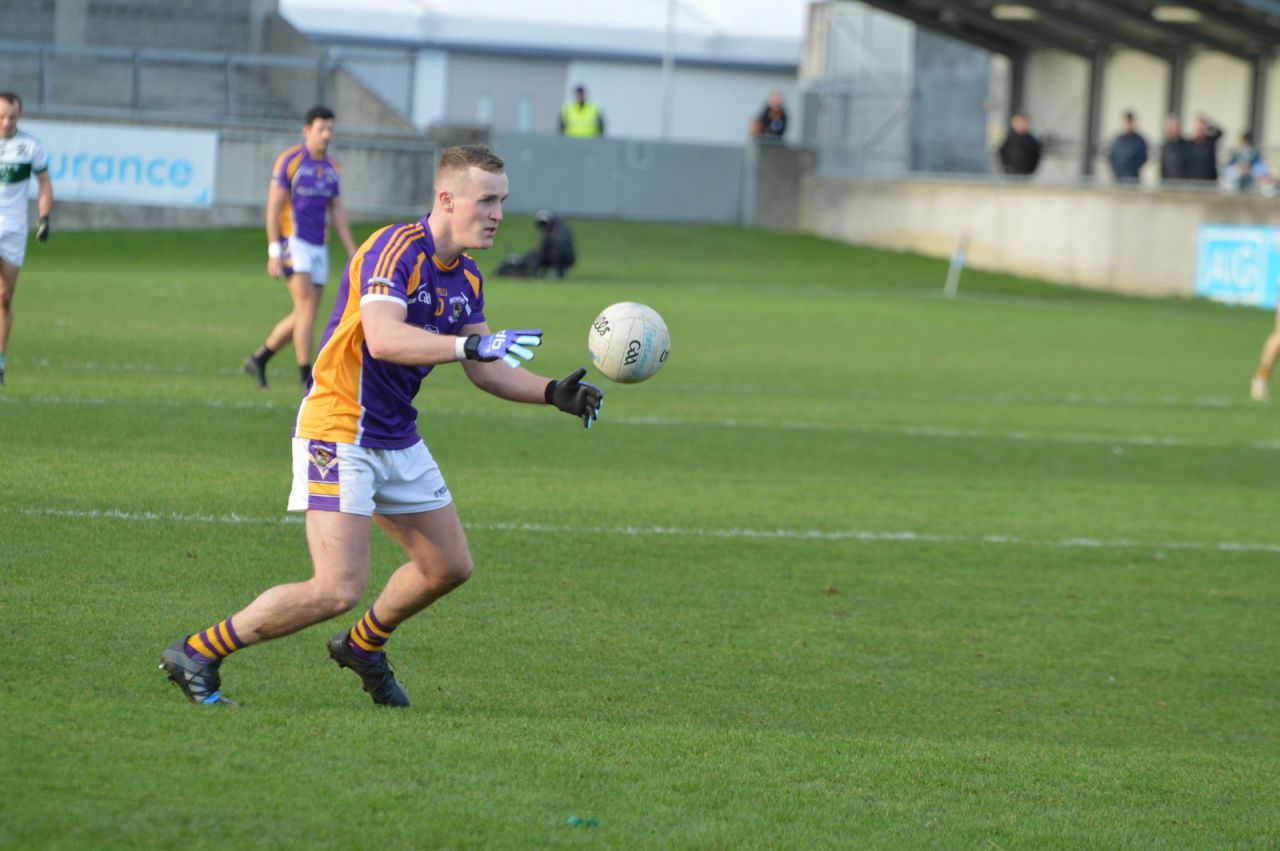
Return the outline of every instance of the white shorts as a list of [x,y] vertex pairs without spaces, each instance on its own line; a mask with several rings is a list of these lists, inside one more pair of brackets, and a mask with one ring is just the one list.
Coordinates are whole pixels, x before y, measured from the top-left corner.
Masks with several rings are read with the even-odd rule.
[[24,216],[20,228],[15,228],[13,221],[4,216],[0,216],[0,258],[11,265],[19,267],[23,266],[28,238],[27,224]]
[[327,283],[328,260],[328,245],[315,245],[292,236],[287,239],[287,245],[284,254],[285,274],[309,274],[313,285],[323,286]]
[[439,468],[423,442],[398,450],[372,449],[348,444],[293,438],[293,481],[288,503],[288,511],[322,510],[367,516],[418,513],[440,509],[451,503],[451,495]]

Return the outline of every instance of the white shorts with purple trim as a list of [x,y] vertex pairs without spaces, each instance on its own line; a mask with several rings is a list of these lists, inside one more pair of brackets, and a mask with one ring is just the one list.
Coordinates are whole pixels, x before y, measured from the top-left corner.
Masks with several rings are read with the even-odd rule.
[[428,512],[442,508],[451,503],[451,495],[438,466],[422,441],[410,447],[396,450],[366,448],[354,445],[298,438],[293,438],[293,481],[288,503],[288,511],[322,510],[369,516]]
[[309,274],[313,285],[324,286],[327,280],[328,264],[328,245],[315,245],[292,235],[283,241],[285,274]]

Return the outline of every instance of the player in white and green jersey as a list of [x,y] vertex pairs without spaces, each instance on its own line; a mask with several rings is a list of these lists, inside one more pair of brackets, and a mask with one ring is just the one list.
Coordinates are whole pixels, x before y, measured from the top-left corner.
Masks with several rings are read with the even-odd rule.
[[39,221],[36,237],[39,242],[47,241],[49,234],[49,220],[53,199],[52,186],[48,171],[48,154],[43,144],[33,136],[18,130],[18,121],[21,116],[22,102],[19,96],[10,92],[0,92],[0,386],[5,383],[5,354],[12,325],[12,302],[19,274],[24,261],[28,230],[28,185],[33,174],[39,183],[38,198]]

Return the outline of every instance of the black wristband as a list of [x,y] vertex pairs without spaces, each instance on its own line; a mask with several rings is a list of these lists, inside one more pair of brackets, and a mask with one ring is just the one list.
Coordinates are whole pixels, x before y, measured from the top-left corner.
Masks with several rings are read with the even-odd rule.
[[472,334],[465,339],[464,348],[465,359],[474,360],[478,359],[478,351],[481,338],[480,334]]
[[553,395],[559,381],[553,379],[549,381],[544,390],[544,398],[547,405],[554,404],[553,399]]

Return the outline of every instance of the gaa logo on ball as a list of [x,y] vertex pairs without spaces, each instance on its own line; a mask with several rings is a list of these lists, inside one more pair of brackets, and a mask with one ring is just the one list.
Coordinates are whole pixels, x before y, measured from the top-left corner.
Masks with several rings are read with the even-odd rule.
[[620,383],[636,383],[646,380],[658,371],[668,358],[670,347],[670,337],[665,323],[659,314],[648,306],[633,302],[621,302],[605,308],[593,322],[588,335],[588,346],[593,364],[605,377]]

